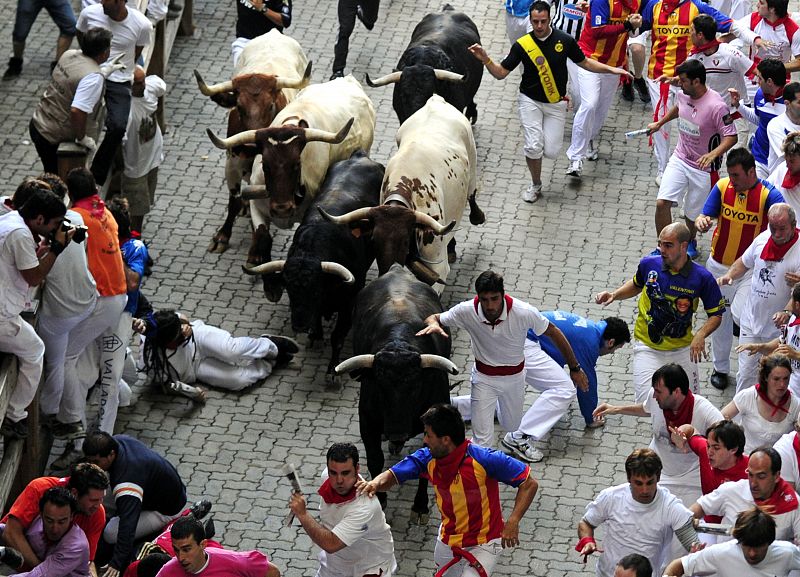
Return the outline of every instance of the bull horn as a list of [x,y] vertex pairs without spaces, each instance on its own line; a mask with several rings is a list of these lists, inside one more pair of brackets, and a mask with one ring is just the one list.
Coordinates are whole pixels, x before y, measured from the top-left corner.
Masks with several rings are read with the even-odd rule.
[[402,71],[396,71],[372,81],[367,73],[365,79],[368,86],[373,87],[378,87],[399,82],[402,75]]
[[333,144],[338,144],[342,142],[349,132],[354,122],[355,118],[352,116],[342,129],[340,129],[338,133],[334,133],[320,129],[306,128],[305,131],[306,142],[318,141]]
[[368,369],[372,368],[374,360],[374,354],[362,354],[350,358],[344,361],[335,367],[334,370],[335,374],[340,374],[354,371],[358,369]]
[[246,185],[241,188],[241,196],[242,200],[248,200],[261,199],[268,198],[268,194],[266,189],[266,185],[262,184],[256,184],[252,185]]
[[207,129],[207,134],[212,142],[217,148],[229,150],[237,146],[255,143],[257,130],[250,130],[241,132],[227,138],[221,139],[215,135],[211,129]]
[[417,279],[431,286],[436,283],[446,284],[435,271],[423,263],[417,260],[413,260],[407,264],[409,269]]
[[420,366],[424,369],[428,368],[444,370],[452,375],[457,375],[459,372],[457,366],[450,360],[442,356],[433,354],[420,354]]
[[465,79],[465,76],[451,71],[439,69],[434,69],[435,76],[437,80],[450,82],[463,83]]
[[342,279],[345,284],[353,284],[355,280],[354,275],[344,266],[336,262],[322,261],[321,266],[323,272],[336,275]]
[[194,69],[194,74],[199,88],[202,94],[206,96],[212,96],[226,92],[229,92],[233,90],[233,81],[228,81],[208,86],[205,82],[198,70]]
[[244,265],[241,267],[245,273],[249,275],[264,275],[268,274],[281,273],[285,264],[286,260],[277,260],[251,267]]
[[415,211],[416,223],[430,228],[435,234],[441,236],[449,233],[454,227],[457,221],[453,220],[450,224],[446,226],[443,225],[431,217],[431,216],[419,211]]
[[372,209],[368,207],[360,208],[340,216],[329,215],[325,210],[318,206],[317,208],[321,215],[328,221],[338,225],[345,225],[362,220],[368,219],[369,211]]
[[306,69],[302,77],[295,79],[285,79],[280,77],[276,77],[276,89],[301,89],[307,86],[310,80],[312,64],[312,62],[308,62]]

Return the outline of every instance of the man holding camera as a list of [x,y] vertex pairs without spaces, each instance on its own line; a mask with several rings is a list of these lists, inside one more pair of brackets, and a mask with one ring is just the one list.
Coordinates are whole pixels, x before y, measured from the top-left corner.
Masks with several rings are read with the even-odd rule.
[[[21,313],[31,305],[32,289],[41,283],[53,266],[58,256],[69,242],[73,233],[63,231],[60,226],[66,212],[66,206],[51,191],[43,189],[37,191],[17,210],[0,217],[0,351],[16,355],[19,360],[19,378],[10,399],[8,408],[0,429],[2,437],[22,439],[27,437],[28,432],[26,407],[30,404],[37,390],[42,371],[44,351],[44,344],[31,326],[22,319]],[[49,241],[42,239],[53,233]]]

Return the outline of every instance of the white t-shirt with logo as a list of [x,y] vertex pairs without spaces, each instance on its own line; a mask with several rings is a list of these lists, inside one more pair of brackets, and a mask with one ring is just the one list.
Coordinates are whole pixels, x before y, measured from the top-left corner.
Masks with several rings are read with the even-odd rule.
[[774,314],[785,309],[791,295],[791,287],[786,283],[785,276],[787,272],[800,272],[800,240],[793,246],[780,261],[766,261],[761,258],[761,253],[770,237],[769,229],[757,236],[741,257],[744,265],[753,272],[747,303],[740,316],[740,324],[745,334],[767,340],[777,337],[779,333],[772,320]]
[[744,76],[754,67],[753,61],[738,50],[726,43],[718,45],[717,51],[710,55],[699,52],[688,57],[689,60],[697,60],[704,64],[706,71],[706,86],[716,92],[722,97],[726,104],[730,106],[730,96],[728,89],[733,88],[744,98],[747,92],[747,87]]

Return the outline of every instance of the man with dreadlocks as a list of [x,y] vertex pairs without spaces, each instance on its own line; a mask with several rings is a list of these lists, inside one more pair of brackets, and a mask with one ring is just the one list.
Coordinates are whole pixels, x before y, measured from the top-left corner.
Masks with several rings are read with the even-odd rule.
[[144,370],[154,383],[174,392],[201,402],[205,400],[205,393],[200,389],[186,384],[200,382],[223,389],[238,391],[262,381],[276,368],[286,366],[300,349],[293,339],[284,336],[234,337],[227,331],[206,324],[200,320],[191,320],[173,310],[166,309],[152,313],[134,323],[134,330],[143,334],[142,356],[140,370]]

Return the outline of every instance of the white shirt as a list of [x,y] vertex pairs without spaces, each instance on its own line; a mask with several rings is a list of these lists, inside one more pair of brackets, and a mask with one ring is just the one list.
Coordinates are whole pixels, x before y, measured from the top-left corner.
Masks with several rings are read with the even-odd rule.
[[[755,503],[750,490],[748,478],[737,481],[724,483],[711,493],[702,496],[697,502],[707,515],[723,516],[722,523],[733,526],[739,513],[753,508]],[[776,539],[793,541],[796,537],[800,537],[800,508],[783,514],[773,515],[776,525]],[[718,536],[718,542],[729,541],[733,537],[723,536]]]
[[773,172],[767,179],[783,196],[786,202],[794,209],[797,214],[800,214],[800,184],[791,189],[786,189],[782,184],[785,177],[788,171],[788,167],[784,161],[779,163]]
[[594,527],[600,527],[603,534],[602,539],[598,538],[599,546],[604,552],[597,557],[596,574],[600,577],[612,577],[617,563],[624,556],[631,553],[639,553],[650,560],[655,575],[661,575],[661,570],[666,562],[665,555],[672,540],[674,531],[684,526],[692,517],[692,513],[673,495],[664,487],[659,486],[653,501],[647,505],[635,501],[632,497],[629,484],[626,483],[605,489],[591,502],[587,505],[583,520]]
[[152,32],[152,24],[143,14],[128,4],[127,9],[128,15],[122,22],[116,22],[104,14],[102,4],[94,4],[84,8],[80,13],[76,26],[77,30],[83,33],[94,27],[102,28],[112,32],[111,49],[108,62],[121,54],[125,54],[121,62],[127,67],[123,70],[118,70],[109,75],[108,80],[114,82],[128,82],[132,81],[135,64],[135,52],[137,47],[147,45],[151,42]]
[[[64,250],[59,256],[48,274],[42,298],[42,314],[50,317],[65,318],[74,317],[94,308],[97,297],[96,283],[88,268],[85,245],[86,241],[79,244],[70,241]],[[83,225],[84,221],[80,214],[72,210],[67,210],[66,217],[72,224]]]
[[780,164],[784,162],[784,155],[782,148],[787,135],[792,132],[800,131],[800,125],[793,123],[788,117],[786,111],[770,121],[767,126],[767,133],[769,141],[769,149],[768,168],[770,173],[774,172]]
[[742,256],[744,266],[753,271],[751,286],[746,305],[741,313],[740,324],[746,334],[767,340],[777,337],[779,332],[772,321],[772,317],[775,313],[784,309],[791,295],[791,289],[785,281],[785,272],[800,272],[800,240],[792,247],[781,261],[764,261],[760,255],[770,236],[771,231],[767,230],[758,235]]
[[91,115],[102,96],[105,83],[105,78],[99,73],[90,73],[81,79],[78,84],[71,106],[80,110]]
[[782,463],[781,476],[783,479],[797,488],[800,478],[800,474],[798,467],[797,455],[793,445],[797,433],[793,431],[784,435],[774,444],[774,448],[780,455]]
[[[658,405],[654,397],[654,392],[651,387],[647,400],[643,404],[644,410],[650,414],[653,433],[650,448],[658,454],[662,462],[662,480],[666,477],[675,478],[685,477],[682,481],[686,484],[700,486],[699,463],[696,455],[692,452],[684,453],[672,444],[663,411]],[[723,419],[722,414],[712,403],[700,395],[694,394],[694,406],[691,424],[697,431],[705,432],[711,425]]]
[[[796,315],[792,315],[786,328],[786,344],[796,350],[800,350],[800,323],[793,326],[792,325],[797,319]],[[789,387],[793,394],[800,400],[800,361],[795,360],[791,360],[792,372],[790,378]]]
[[479,303],[476,311],[474,301],[470,300],[458,304],[440,315],[440,323],[445,326],[463,328],[469,333],[473,353],[476,359],[490,366],[516,366],[524,361],[524,348],[528,329],[532,328],[537,335],[543,334],[550,322],[534,307],[518,299],[513,299],[510,313],[505,303],[501,314],[495,325],[489,324]]
[[746,441],[744,452],[748,454],[757,448],[764,446],[773,446],[778,439],[786,433],[793,430],[794,424],[800,411],[800,401],[796,396],[792,395],[788,413],[780,412],[785,418],[779,422],[769,422],[759,414],[757,401],[758,393],[753,385],[740,391],[734,396],[733,401],[737,408],[741,419],[740,423],[744,430]]
[[[783,62],[788,62],[800,54],[800,33],[795,33],[789,38],[785,25],[781,24],[774,27],[762,19],[752,28],[751,25],[753,14],[748,15],[734,22],[733,29],[739,38],[751,45],[750,54],[751,58],[760,60],[770,58],[779,60]],[[757,50],[752,45],[757,37],[769,43],[769,47],[763,47]]]
[[690,55],[688,60],[694,59],[703,63],[706,69],[706,86],[719,94],[729,106],[731,102],[729,88],[736,89],[743,99],[747,92],[747,87],[744,76],[754,67],[753,61],[738,50],[728,44],[724,43],[719,45],[716,52],[710,55],[706,55],[701,52]]
[[151,170],[159,166],[163,161],[163,137],[155,116],[158,105],[158,99],[166,93],[166,83],[156,75],[150,75],[145,78],[145,88],[144,95],[140,97],[133,96],[131,100],[131,108],[125,136],[123,140],[124,175],[130,178],[136,178],[147,175]]
[[32,233],[17,211],[13,211],[0,217],[0,320],[16,317],[29,306],[34,288],[29,286],[22,276],[19,271],[32,269],[37,267],[39,263],[36,253],[36,244]]
[[784,541],[775,541],[769,545],[766,556],[759,564],[752,565],[747,562],[737,541],[733,540],[727,542],[709,546],[702,550],[691,554],[681,559],[685,575],[715,575],[719,577],[786,577],[791,570],[800,569],[800,549],[791,543]]
[[[335,534],[347,546],[337,552],[329,554],[322,550],[319,555],[320,566],[317,577],[360,577],[371,574],[380,574],[385,575],[393,573],[397,568],[390,525],[386,523],[385,517],[378,500],[362,494],[345,503],[337,504],[328,504],[320,498],[320,523]],[[327,470],[322,476],[327,479]]]

